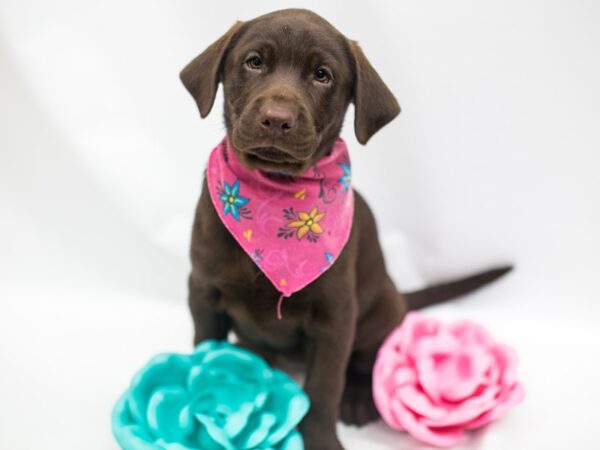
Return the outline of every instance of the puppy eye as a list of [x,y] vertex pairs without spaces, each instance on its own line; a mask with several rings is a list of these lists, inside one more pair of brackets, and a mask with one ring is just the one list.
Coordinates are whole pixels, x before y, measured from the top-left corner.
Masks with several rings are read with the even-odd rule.
[[314,75],[315,80],[322,83],[326,83],[330,82],[332,78],[331,74],[327,69],[323,67],[320,67],[315,70]]
[[254,69],[260,69],[263,64],[263,60],[260,56],[255,54],[256,55],[252,55],[246,60],[246,64],[249,68]]

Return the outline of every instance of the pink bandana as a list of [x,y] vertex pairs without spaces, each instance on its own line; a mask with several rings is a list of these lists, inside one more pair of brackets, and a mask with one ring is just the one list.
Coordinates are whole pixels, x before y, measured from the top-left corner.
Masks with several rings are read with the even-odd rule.
[[317,278],[334,263],[348,240],[352,224],[354,204],[354,196],[350,185],[351,173],[349,156],[345,142],[340,137],[336,141],[331,152],[305,173],[299,176],[286,175],[246,168],[238,162],[226,139],[211,152],[207,169],[207,182],[213,204],[221,220],[242,248],[253,260],[281,294],[278,306],[278,317],[281,318],[281,300],[300,290]]

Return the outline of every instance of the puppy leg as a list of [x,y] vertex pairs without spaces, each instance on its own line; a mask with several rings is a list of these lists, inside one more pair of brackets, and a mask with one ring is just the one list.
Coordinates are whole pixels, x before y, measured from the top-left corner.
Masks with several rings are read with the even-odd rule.
[[[337,437],[336,428],[341,398],[344,387],[346,370],[354,338],[356,314],[356,300],[348,300],[348,307],[342,308],[338,307],[334,314],[323,313],[321,319],[314,317],[306,331],[309,338],[307,369],[305,389],[311,400],[311,408],[308,414],[300,426],[306,445],[306,450],[339,450],[343,448]],[[334,302],[339,305],[339,294]]]
[[189,276],[189,291],[188,302],[194,324],[195,335],[194,336],[194,346],[207,339],[226,340],[231,325],[229,317],[224,312],[217,309],[216,305],[219,295],[219,291],[214,287],[203,282],[201,276],[194,272]]
[[340,416],[343,422],[350,425],[362,426],[379,418],[379,414],[375,406],[372,389],[372,373],[377,354],[383,341],[394,328],[401,323],[407,310],[406,303],[389,278],[384,284],[374,306],[360,321],[358,326],[354,350],[350,359],[346,376],[346,382],[341,404]]
[[267,348],[249,340],[243,338],[238,335],[238,340],[236,343],[237,346],[247,350],[263,358],[270,366],[277,367],[277,353]]
[[372,375],[349,368],[346,377],[346,383],[342,398],[340,410],[341,421],[348,425],[363,426],[378,419],[379,415],[374,402],[372,390]]

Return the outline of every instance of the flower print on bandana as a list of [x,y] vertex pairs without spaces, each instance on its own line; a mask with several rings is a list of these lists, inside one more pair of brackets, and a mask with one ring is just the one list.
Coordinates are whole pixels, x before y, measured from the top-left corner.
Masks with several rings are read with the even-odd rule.
[[298,240],[302,240],[305,236],[309,242],[317,242],[319,235],[323,233],[323,228],[319,223],[325,216],[325,212],[319,212],[317,207],[315,207],[309,212],[302,211],[296,213],[292,207],[284,210],[284,218],[289,221],[285,226],[279,228],[278,236],[287,239],[295,235]]
[[343,171],[343,175],[339,178],[338,182],[343,185],[342,186],[342,190],[347,192],[350,188],[351,182],[351,168],[349,164],[345,163],[339,163],[340,168],[341,167]]
[[247,205],[251,199],[249,199],[240,195],[240,183],[237,178],[234,183],[231,185],[226,182],[217,186],[217,190],[219,197],[223,204],[223,213],[225,217],[229,213],[236,221],[240,221],[240,217],[247,219],[251,219],[250,211]]
[[334,256],[333,253],[329,252],[325,252],[324,254],[325,264],[321,267],[321,271],[324,271],[328,269],[332,264],[334,260]]
[[260,248],[257,248],[252,252],[251,257],[256,264],[259,265],[263,261],[264,257],[264,250]]

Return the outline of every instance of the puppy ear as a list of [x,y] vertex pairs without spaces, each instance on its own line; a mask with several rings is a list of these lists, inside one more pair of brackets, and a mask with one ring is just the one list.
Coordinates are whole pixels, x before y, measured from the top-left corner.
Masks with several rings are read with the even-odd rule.
[[195,100],[199,109],[201,117],[205,118],[209,113],[212,108],[218,88],[220,80],[221,82],[224,57],[228,48],[230,43],[241,27],[244,23],[238,21],[221,37],[211,45],[202,53],[192,60],[180,73],[180,78],[185,87]]
[[355,66],[355,81],[353,95],[353,100],[355,107],[355,133],[358,141],[363,145],[380,129],[396,117],[400,112],[400,107],[394,96],[371,65],[356,41],[349,41],[350,48],[354,58]]

